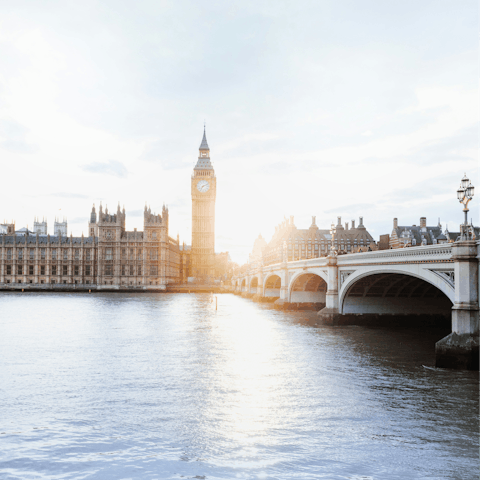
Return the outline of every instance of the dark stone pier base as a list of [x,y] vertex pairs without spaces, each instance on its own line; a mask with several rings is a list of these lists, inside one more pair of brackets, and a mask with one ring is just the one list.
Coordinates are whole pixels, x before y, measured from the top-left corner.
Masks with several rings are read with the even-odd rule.
[[445,368],[467,370],[479,370],[479,337],[474,335],[464,334],[458,334],[454,332],[436,343],[435,349],[436,355],[436,368]]

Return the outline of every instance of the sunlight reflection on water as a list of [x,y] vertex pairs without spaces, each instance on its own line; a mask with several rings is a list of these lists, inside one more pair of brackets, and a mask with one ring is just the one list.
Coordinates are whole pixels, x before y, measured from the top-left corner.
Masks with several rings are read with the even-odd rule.
[[442,331],[416,329],[306,326],[302,318],[313,313],[285,313],[230,295],[218,295],[218,311],[209,295],[177,294],[118,295],[114,294],[0,294],[0,473],[8,479],[59,478],[117,479],[124,478],[285,478],[372,479],[478,478],[478,374],[423,368],[434,363],[434,342],[446,334]]

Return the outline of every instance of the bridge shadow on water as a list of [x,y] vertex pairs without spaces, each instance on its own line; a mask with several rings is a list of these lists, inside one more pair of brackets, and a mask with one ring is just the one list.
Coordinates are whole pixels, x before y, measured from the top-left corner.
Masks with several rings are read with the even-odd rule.
[[364,356],[375,363],[384,363],[397,366],[422,367],[435,368],[435,343],[451,333],[451,317],[440,315],[368,315],[356,316],[355,322],[332,326],[319,324],[317,311],[283,311],[282,313],[288,321],[301,327],[308,328],[317,334],[323,336],[336,337],[349,344],[360,357]]

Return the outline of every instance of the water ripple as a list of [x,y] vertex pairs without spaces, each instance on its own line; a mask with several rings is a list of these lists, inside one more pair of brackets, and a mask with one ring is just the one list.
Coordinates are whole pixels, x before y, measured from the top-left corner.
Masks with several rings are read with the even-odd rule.
[[280,312],[231,295],[220,295],[216,312],[209,295],[28,294],[2,293],[0,297],[0,477],[6,479],[282,479],[478,479],[478,379],[475,373],[434,369],[434,343],[448,332],[434,329],[339,327],[309,327],[304,320],[313,313]]

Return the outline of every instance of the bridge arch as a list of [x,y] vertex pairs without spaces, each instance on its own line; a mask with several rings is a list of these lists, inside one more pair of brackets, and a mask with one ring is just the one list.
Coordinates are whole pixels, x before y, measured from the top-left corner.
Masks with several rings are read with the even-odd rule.
[[276,297],[280,298],[280,291],[282,282],[280,276],[275,274],[267,275],[264,281],[264,297]]
[[414,272],[400,268],[363,272],[349,275],[343,284],[339,293],[339,309],[342,314],[355,313],[402,314],[440,314],[449,315],[454,302],[454,289],[430,271],[431,275]]
[[303,271],[298,273],[290,280],[288,292],[288,302],[295,303],[325,303],[326,301],[327,282],[319,274],[307,271]]

